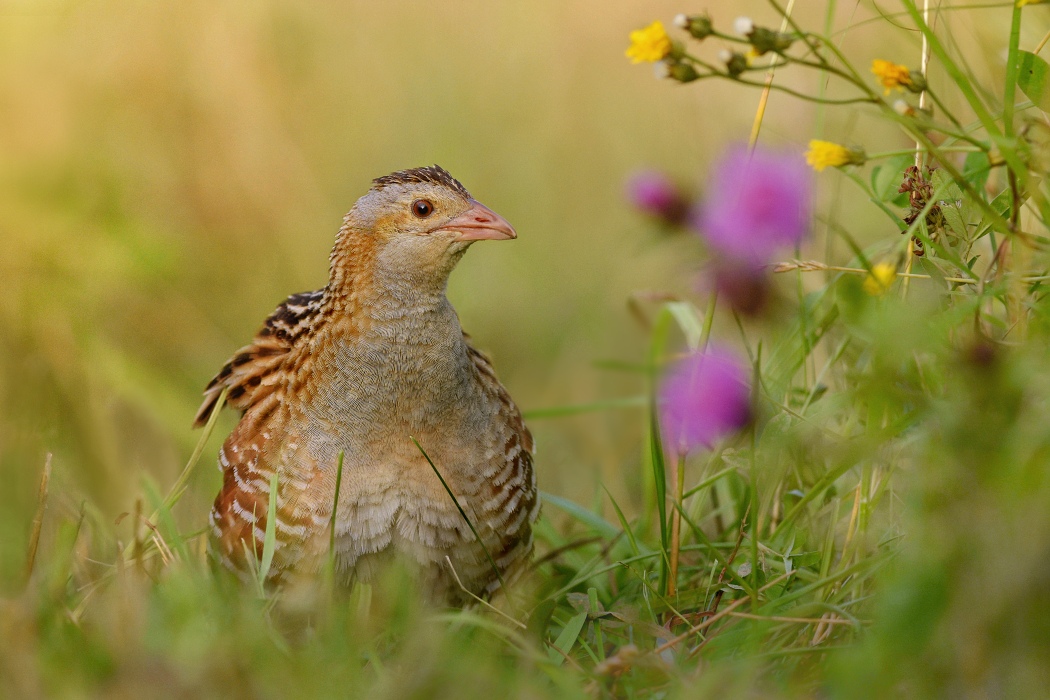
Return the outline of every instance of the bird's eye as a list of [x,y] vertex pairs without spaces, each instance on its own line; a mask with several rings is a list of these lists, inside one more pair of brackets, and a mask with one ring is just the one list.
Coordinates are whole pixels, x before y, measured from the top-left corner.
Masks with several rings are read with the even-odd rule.
[[433,211],[433,206],[431,202],[427,200],[421,199],[413,202],[412,209],[414,215],[419,218],[427,218]]

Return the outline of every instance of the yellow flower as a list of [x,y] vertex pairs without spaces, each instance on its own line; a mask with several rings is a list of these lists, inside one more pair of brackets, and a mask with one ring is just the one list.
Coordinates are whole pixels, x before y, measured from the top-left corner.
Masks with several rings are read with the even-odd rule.
[[880,296],[887,291],[895,280],[897,273],[894,265],[887,263],[879,263],[874,266],[869,274],[864,281],[863,286],[863,290],[868,294],[874,296]]
[[848,148],[832,142],[812,139],[809,143],[809,149],[805,155],[807,163],[817,171],[821,171],[828,167],[839,167],[849,164],[863,164],[866,159],[866,155],[862,149],[856,148]]
[[631,44],[625,54],[633,63],[654,62],[664,59],[671,51],[672,43],[660,21],[655,21],[650,25],[643,29],[632,31],[630,35]]
[[885,90],[884,94],[888,95],[893,89],[902,89],[911,85],[912,81],[910,72],[906,66],[879,59],[874,59],[872,66],[872,71],[877,77]]

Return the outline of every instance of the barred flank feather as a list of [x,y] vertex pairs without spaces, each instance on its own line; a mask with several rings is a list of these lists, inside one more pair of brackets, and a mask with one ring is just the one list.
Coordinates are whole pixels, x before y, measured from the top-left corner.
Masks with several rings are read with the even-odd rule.
[[277,386],[277,373],[297,341],[306,334],[312,332],[321,324],[324,317],[324,290],[292,294],[268,317],[250,345],[241,348],[222,368],[206,387],[203,401],[194,419],[193,427],[203,427],[224,387],[230,387],[226,404],[243,412],[270,394]]

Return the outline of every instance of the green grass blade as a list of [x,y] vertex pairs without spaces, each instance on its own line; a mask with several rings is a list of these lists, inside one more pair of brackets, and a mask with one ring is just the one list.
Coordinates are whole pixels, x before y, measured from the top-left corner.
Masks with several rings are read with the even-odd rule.
[[656,401],[654,396],[650,410],[649,445],[650,458],[655,484],[655,496],[659,520],[661,549],[663,553],[661,572],[661,590],[666,589],[666,581],[669,574],[667,555],[669,548],[669,533],[668,529],[666,496],[667,492],[665,464],[661,437],[660,437],[658,420],[656,416]]
[[611,410],[645,407],[647,401],[645,396],[636,396],[610,399],[589,403],[529,410],[522,413],[523,417],[528,420],[532,420],[552,418]]
[[638,543],[631,527],[618,504],[605,486],[601,486],[608,496],[616,513],[622,529],[627,537],[631,547],[633,555],[636,556],[641,553]]
[[332,513],[330,523],[330,532],[329,555],[334,571],[335,553],[335,530],[343,470],[344,458],[344,452],[340,451],[338,455],[337,470]]
[[665,591],[669,574],[669,531],[667,517],[667,504],[666,467],[659,423],[657,392],[658,381],[657,370],[660,366],[665,350],[667,332],[671,315],[665,308],[658,318],[654,328],[650,350],[650,365],[651,369],[650,382],[648,434],[649,455],[655,490],[654,497],[658,515],[661,547],[661,570],[659,590]]
[[260,586],[264,586],[272,563],[276,542],[276,516],[278,475],[276,470],[271,478],[270,485],[268,509],[262,556],[259,567],[258,580]]
[[409,437],[424,457],[440,481],[443,487],[450,497],[462,517],[467,524],[482,549],[496,576],[500,583],[502,589],[506,590],[506,586],[503,578],[494,560],[488,550],[474,525],[463,509],[455,495],[450,488],[438,469],[425,450],[415,438],[411,436]]
[[618,535],[619,531],[616,527],[591,511],[570,500],[541,491],[541,498],[544,503],[548,503],[564,511],[578,521],[589,527],[603,537],[610,539]]
[[714,484],[723,477],[737,469],[736,465],[730,465],[701,481],[683,493],[683,498],[687,498]]
[[550,650],[550,657],[554,663],[560,665],[571,650],[575,643],[587,620],[587,611],[579,613],[569,620],[553,645],[554,649]]
[[[220,413],[225,404],[229,387],[224,387],[219,396],[199,439],[189,460],[170,490],[163,504],[164,508],[170,510],[183,494],[186,488],[193,471],[200,459]],[[154,515],[151,520],[155,519]]]

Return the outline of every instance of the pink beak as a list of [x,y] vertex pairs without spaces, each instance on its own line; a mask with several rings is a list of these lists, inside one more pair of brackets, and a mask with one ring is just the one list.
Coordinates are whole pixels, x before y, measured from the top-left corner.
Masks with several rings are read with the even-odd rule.
[[470,199],[471,207],[466,212],[436,229],[441,230],[455,231],[459,233],[458,241],[497,240],[515,239],[517,237],[514,229],[505,219],[477,201]]

